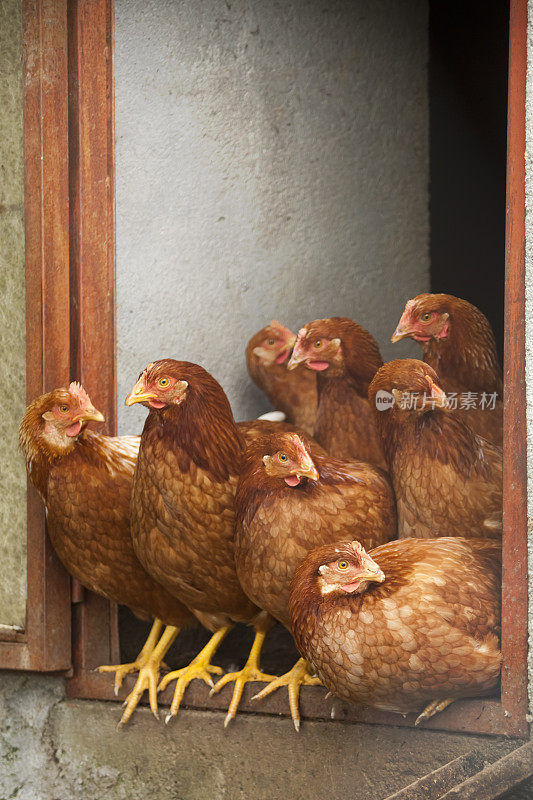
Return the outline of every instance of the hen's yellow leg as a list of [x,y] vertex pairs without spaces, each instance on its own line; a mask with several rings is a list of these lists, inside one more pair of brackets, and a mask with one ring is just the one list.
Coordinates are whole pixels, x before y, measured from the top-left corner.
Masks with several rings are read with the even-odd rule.
[[177,713],[186,688],[191,681],[196,678],[203,680],[210,686],[214,686],[210,673],[219,675],[223,672],[221,668],[210,663],[211,659],[221,642],[233,626],[228,625],[221,628],[213,634],[210,640],[188,666],[169,673],[162,679],[159,690],[163,690],[172,680],[177,679],[174,695],[170,710],[165,720],[167,724]]
[[454,698],[447,698],[442,700],[436,700],[429,703],[423,711],[417,718],[414,724],[417,726],[422,722],[428,719],[434,715],[442,711],[454,702]]
[[245,683],[251,681],[271,681],[275,679],[275,676],[265,674],[260,670],[259,663],[259,658],[265,638],[270,627],[270,625],[266,630],[262,627],[256,629],[254,640],[249,656],[245,665],[242,670],[224,675],[211,690],[211,694],[218,692],[228,683],[234,681],[235,685],[232,698],[224,723],[225,728],[235,716],[242,696]]
[[155,647],[163,628],[163,624],[160,619],[155,619],[147,639],[135,661],[130,663],[115,665],[105,665],[98,667],[97,671],[102,672],[115,672],[114,693],[117,695],[125,676],[135,671],[139,671],[147,663],[148,659]]
[[165,655],[179,633],[179,629],[173,626],[167,626],[155,648],[153,648],[145,663],[139,670],[139,674],[136,683],[124,703],[125,708],[118,726],[126,723],[132,715],[146,689],[149,693],[150,708],[155,717],[159,719],[157,703],[157,688],[162,661]]
[[280,677],[276,678],[257,694],[251,700],[261,699],[273,692],[282,686],[288,686],[289,701],[289,705],[294,726],[298,733],[300,726],[299,699],[300,687],[303,685],[320,685],[320,680],[312,674],[312,668],[308,661],[301,657],[291,670]]

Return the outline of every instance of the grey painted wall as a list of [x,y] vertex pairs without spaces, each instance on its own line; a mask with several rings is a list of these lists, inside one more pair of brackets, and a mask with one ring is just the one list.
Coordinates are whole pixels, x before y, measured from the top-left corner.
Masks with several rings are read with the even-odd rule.
[[247,377],[242,351],[248,338],[274,316],[295,329],[313,318],[337,314],[351,316],[373,331],[387,357],[402,353],[387,343],[407,298],[428,287],[428,135],[426,2],[275,0],[196,0],[190,3],[155,0],[116,0],[116,78],[119,425],[123,433],[139,430],[144,410],[123,408],[122,400],[146,363],[159,357],[171,356],[201,363],[219,379],[228,393],[237,418],[249,418],[269,407]]

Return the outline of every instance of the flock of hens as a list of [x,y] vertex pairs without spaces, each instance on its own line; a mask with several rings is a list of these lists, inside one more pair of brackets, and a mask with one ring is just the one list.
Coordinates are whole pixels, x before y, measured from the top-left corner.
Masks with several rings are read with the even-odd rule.
[[[189,682],[199,677],[215,692],[231,681],[234,689],[225,724],[235,716],[246,681],[266,681],[258,698],[287,685],[293,725],[299,730],[299,687],[318,683],[342,698],[395,713],[417,712],[417,723],[442,710],[456,698],[489,695],[498,687],[501,658],[499,646],[502,507],[502,384],[493,333],[485,316],[471,303],[446,294],[423,294],[409,301],[391,340],[411,337],[422,345],[423,360],[403,359],[383,363],[376,340],[358,323],[343,317],[316,320],[302,327],[297,336],[275,320],[256,334],[246,348],[248,371],[286,421],[260,420],[236,423],[223,388],[203,367],[166,358],[147,365],[124,403],[141,403],[149,409],[142,436],[112,437],[93,432],[86,425],[104,420],[78,382],[48,393],[31,402],[20,425],[20,442],[30,478],[46,505],[48,534],[65,568],[88,589],[129,607],[139,618],[155,620],[136,662],[99,668],[114,673],[116,690],[130,671],[139,673],[120,721],[127,722],[146,689],[152,710],[157,717],[157,692],[175,680],[175,691],[167,721],[176,714]],[[287,674],[277,677],[260,671],[261,644],[277,619],[291,632],[302,657]],[[253,626],[256,637],[243,669],[225,674],[210,661],[223,638],[237,621]],[[201,623],[213,636],[188,666],[160,677],[165,654],[181,629]]]

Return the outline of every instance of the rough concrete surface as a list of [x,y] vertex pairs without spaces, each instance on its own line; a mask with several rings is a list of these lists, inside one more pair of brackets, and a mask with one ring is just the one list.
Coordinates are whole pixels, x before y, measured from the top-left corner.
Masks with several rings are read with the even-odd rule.
[[470,748],[482,746],[489,759],[509,751],[514,744],[435,733],[428,736],[418,731],[324,722],[305,722],[301,735],[297,735],[288,719],[241,715],[229,729],[223,729],[223,713],[184,711],[173,725],[167,726],[153,718],[144,708],[127,730],[115,731],[118,710],[98,703],[66,702],[53,707],[50,716],[51,737],[62,781],[74,788],[77,780],[83,800],[104,797],[138,800],[146,797],[147,786],[158,800],[313,800],[326,797],[380,800],[388,793]]
[[2,399],[2,412],[0,416],[0,440],[2,444],[2,466],[0,473],[0,624],[24,626],[26,599],[26,490],[25,467],[17,447],[18,425],[25,409],[25,329],[23,161],[22,120],[22,38],[21,0],[0,0],[0,354],[0,395]]
[[[304,722],[300,736],[295,733],[289,720],[243,714],[225,731],[222,713],[183,711],[170,727],[156,721],[145,707],[138,710],[129,726],[117,732],[116,725],[120,715],[120,704],[65,700],[61,678],[24,676],[2,673],[0,677],[0,800],[144,800],[148,797],[166,800],[319,800],[325,797],[378,800],[455,757],[474,749],[482,751],[489,762],[513,749],[517,743],[496,739],[376,726],[350,725],[334,722]],[[512,794],[513,800],[525,800],[528,794]]]
[[[63,682],[60,678],[8,673],[0,673],[0,800],[47,800],[63,798],[65,794],[55,794],[60,782],[60,772],[55,758],[50,731],[50,711],[64,696]],[[77,795],[71,794],[73,800]]]
[[388,342],[407,298],[428,287],[428,185],[427,4],[424,0],[372,2],[365,0],[192,0],[116,0],[117,255],[119,427],[122,433],[137,432],[145,415],[143,408],[124,409],[123,399],[145,364],[159,357],[171,356],[201,363],[223,383],[238,420],[266,410],[264,398],[247,377],[243,350],[248,337],[274,317],[295,329],[314,318],[338,314],[352,316],[375,333],[385,355],[397,357],[409,351]]

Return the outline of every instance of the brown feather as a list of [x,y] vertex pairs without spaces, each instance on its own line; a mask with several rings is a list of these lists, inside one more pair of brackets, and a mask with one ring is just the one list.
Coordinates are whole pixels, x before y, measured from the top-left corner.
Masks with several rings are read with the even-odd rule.
[[437,384],[439,378],[429,365],[413,359],[403,359],[390,362],[382,367],[371,384],[368,397],[375,410],[376,425],[380,432],[397,500],[399,536],[430,538],[437,536],[501,537],[501,529],[485,526],[485,520],[502,511],[502,454],[500,448],[476,435],[454,411],[437,409],[417,410],[401,410],[397,404],[383,411],[377,410],[375,400],[377,391],[411,393],[421,396],[429,391],[427,376]]
[[204,624],[216,629],[229,621],[253,621],[259,612],[242,590],[236,572],[234,554],[234,497],[248,436],[253,439],[263,431],[277,429],[278,423],[259,421],[235,424],[224,390],[210,374],[198,365],[166,359],[154,363],[144,372],[146,384],[155,385],[160,375],[187,382],[186,396],[179,405],[170,403],[160,410],[151,408],[143,432],[134,483],[132,506],[132,533],[134,545],[139,558],[149,573],[190,608]]
[[[386,464],[367,397],[370,383],[383,362],[376,342],[369,332],[353,320],[341,317],[333,317],[328,319],[316,320],[306,325],[299,333],[297,346],[302,347],[309,356],[312,352],[313,341],[339,339],[341,343],[339,356],[326,370],[317,374],[318,406],[314,437],[334,457],[348,459],[358,459],[386,468]],[[317,352],[316,359],[322,358]]]
[[129,521],[129,509],[133,476],[140,437],[109,437],[84,429],[78,437],[73,437],[65,450],[55,449],[45,437],[42,415],[54,405],[70,398],[68,390],[62,389],[40,397],[29,406],[21,424],[20,443],[25,456],[30,478],[39,490],[47,509],[47,529],[53,545],[67,571],[88,589],[113,601],[127,605],[141,618],[157,617],[167,624],[182,627],[194,621],[188,610],[153,580],[139,563],[132,546]]
[[499,543],[484,539],[442,538],[431,540],[408,539],[384,544],[368,553],[385,574],[384,583],[371,583],[360,594],[349,594],[340,589],[322,594],[320,567],[344,558],[354,560],[356,556],[351,542],[341,542],[315,549],[298,568],[292,580],[289,612],[294,636],[300,653],[312,663],[325,686],[340,697],[380,709],[402,713],[420,711],[429,701],[490,694],[498,688],[501,658],[499,650],[500,616],[501,557]]
[[[381,470],[363,462],[348,462],[316,454],[312,458],[320,476],[318,482],[304,477],[297,487],[288,487],[282,477],[268,475],[264,468],[263,457],[282,451],[297,460],[298,452],[293,443],[295,434],[272,434],[249,444],[236,495],[236,526],[235,555],[239,579],[248,596],[260,607],[288,626],[289,582],[297,566],[312,548],[345,536],[358,537],[369,549],[397,535],[394,498],[388,477]],[[303,443],[310,457],[313,450],[304,439]]]
[[[287,421],[301,427],[309,434],[313,434],[316,420],[317,398],[316,376],[301,366],[292,371],[287,371],[287,359],[290,354],[295,337],[289,330],[274,322],[266,326],[251,338],[246,348],[246,359],[248,371],[252,379],[267,396],[275,409],[285,412]],[[263,363],[254,350],[260,346],[264,347],[267,340],[274,340],[282,357],[286,352],[286,360],[278,364],[274,358],[269,364]]]
[[446,294],[424,293],[411,300],[410,314],[413,320],[425,313],[449,314],[448,335],[444,338],[430,338],[428,342],[422,342],[423,360],[435,369],[439,376],[443,390],[447,393],[473,392],[479,396],[497,394],[498,398],[494,410],[479,407],[466,409],[457,408],[457,413],[475,432],[501,447],[503,439],[503,409],[502,398],[503,390],[501,369],[499,363],[494,335],[490,324],[485,316],[477,307],[465,300]]

